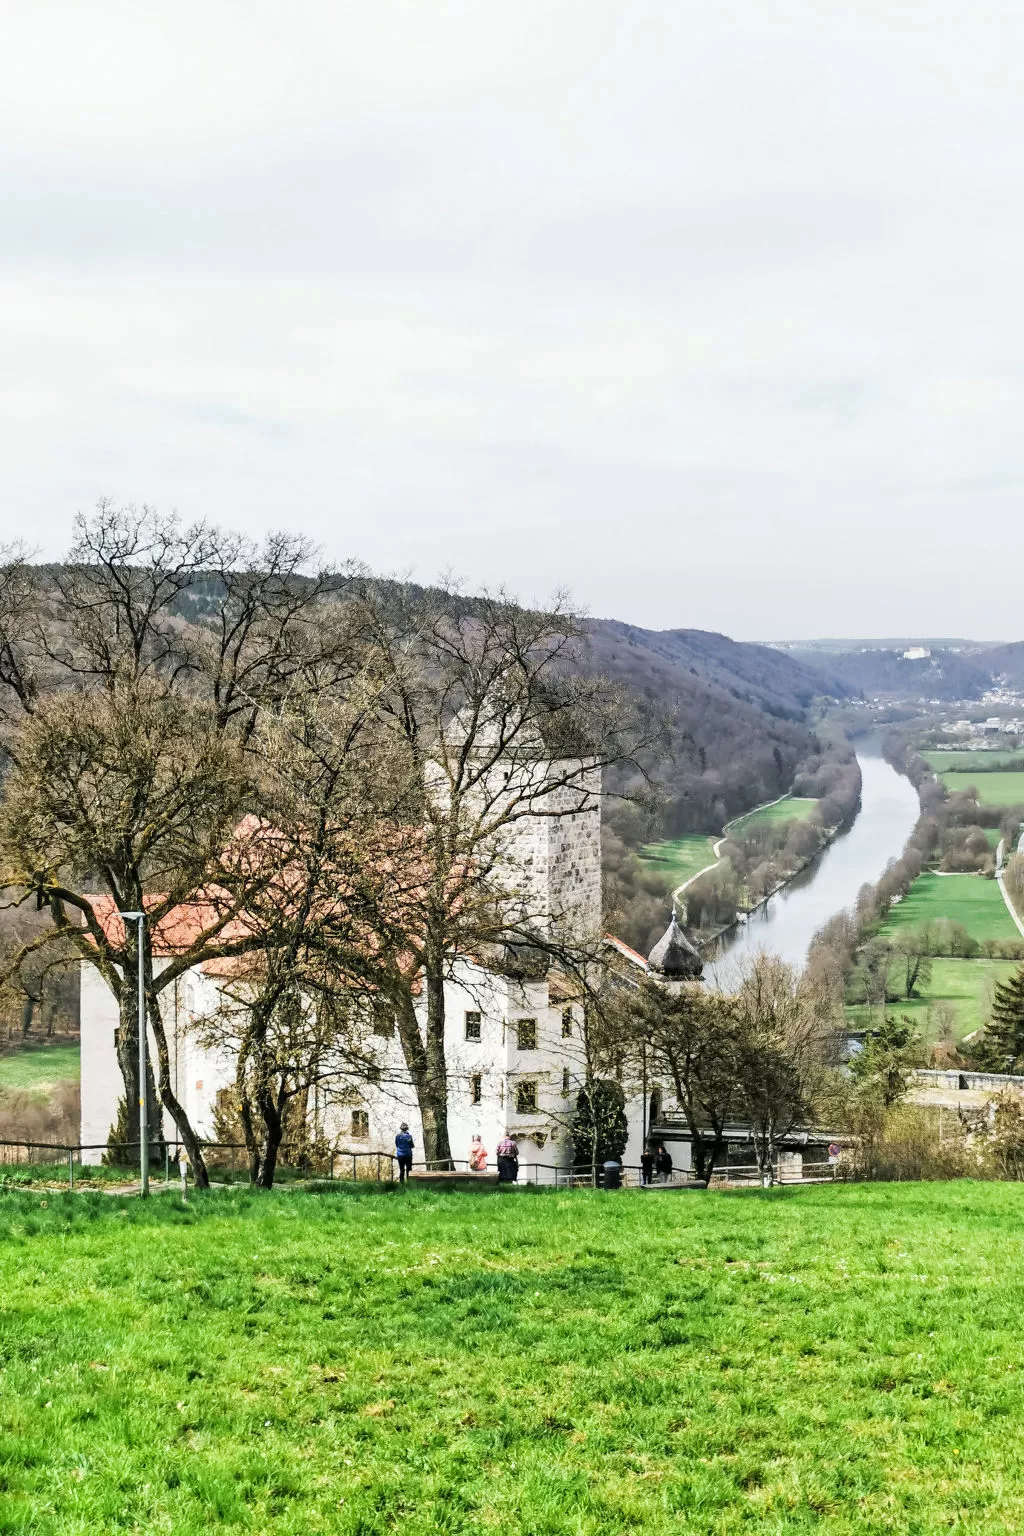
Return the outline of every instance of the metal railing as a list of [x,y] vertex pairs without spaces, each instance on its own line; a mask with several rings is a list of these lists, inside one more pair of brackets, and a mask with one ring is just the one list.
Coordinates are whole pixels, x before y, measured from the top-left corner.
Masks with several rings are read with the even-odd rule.
[[[134,1184],[138,1179],[139,1142],[117,1143],[115,1162],[109,1144],[63,1144],[28,1141],[0,1140],[0,1168],[23,1169],[25,1178],[7,1177],[0,1170],[0,1185],[28,1182],[31,1169],[40,1169],[40,1178],[45,1178],[45,1171],[63,1164],[69,1189],[79,1183],[95,1187]],[[394,1182],[396,1157],[388,1152],[355,1152],[331,1150],[324,1156],[309,1155],[307,1147],[295,1148],[286,1143],[279,1149],[278,1173],[282,1183],[311,1180]],[[243,1144],[210,1141],[201,1143],[211,1182],[230,1183],[248,1174],[248,1152]],[[153,1142],[151,1146],[151,1181],[168,1185],[180,1183],[179,1157],[180,1141]]]

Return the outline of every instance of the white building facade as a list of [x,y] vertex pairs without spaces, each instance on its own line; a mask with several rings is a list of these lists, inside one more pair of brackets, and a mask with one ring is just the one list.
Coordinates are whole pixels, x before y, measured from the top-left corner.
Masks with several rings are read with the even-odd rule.
[[[445,987],[445,1055],[448,1066],[448,1122],[451,1151],[457,1167],[467,1163],[473,1134],[479,1134],[492,1164],[499,1140],[510,1135],[519,1143],[521,1177],[547,1183],[572,1164],[570,1122],[585,1075],[584,1021],[581,1003],[561,989],[557,977],[521,981],[468,962],[458,968]],[[562,786],[515,823],[508,837],[508,862],[514,880],[538,918],[598,935],[601,921],[600,770],[568,764]],[[235,1062],[230,1052],[202,1044],[202,1021],[217,1011],[222,995],[215,968],[195,967],[160,995],[169,1050],[171,1086],[200,1138],[214,1140],[218,1094],[234,1085]],[[339,1153],[393,1152],[395,1133],[407,1121],[417,1146],[413,1163],[423,1161],[423,1136],[419,1110],[396,1030],[386,1031],[370,1038],[376,1065],[318,1111],[318,1125]],[[84,967],[81,1004],[82,1035],[81,1132],[85,1161],[100,1162],[124,1092],[116,1055],[117,1004],[96,969]],[[624,1162],[638,1165],[647,1126],[647,1095],[639,1094],[626,1101],[630,1133]],[[642,969],[644,960],[619,944],[618,948]],[[164,1135],[173,1142],[175,1127],[165,1114]]]

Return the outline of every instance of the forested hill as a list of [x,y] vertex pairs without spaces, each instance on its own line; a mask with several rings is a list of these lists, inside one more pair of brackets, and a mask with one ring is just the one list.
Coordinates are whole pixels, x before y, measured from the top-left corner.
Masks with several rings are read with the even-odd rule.
[[655,631],[613,620],[597,620],[592,623],[594,657],[610,674],[643,689],[653,684],[657,691],[686,674],[780,719],[801,720],[813,699],[820,696],[847,697],[857,691],[829,668],[827,658],[817,656],[814,665],[770,646],[737,642],[719,633],[690,629]]
[[870,696],[887,695],[902,698],[923,698],[953,701],[979,698],[993,684],[993,674],[1010,669],[1011,657],[1004,668],[994,658],[1019,650],[1015,668],[1024,673],[1024,647],[1006,646],[997,651],[988,649],[967,654],[945,649],[934,649],[928,657],[907,659],[900,650],[873,647],[849,652],[830,652],[792,647],[785,652],[794,661],[840,679],[848,690]]

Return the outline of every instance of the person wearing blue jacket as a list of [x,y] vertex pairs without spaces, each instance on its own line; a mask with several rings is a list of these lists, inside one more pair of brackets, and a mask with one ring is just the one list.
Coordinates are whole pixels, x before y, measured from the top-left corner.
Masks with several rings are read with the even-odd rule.
[[414,1141],[407,1122],[402,1122],[399,1131],[396,1135],[395,1140],[396,1153],[399,1171],[399,1182],[404,1183],[412,1169],[412,1155],[414,1147]]

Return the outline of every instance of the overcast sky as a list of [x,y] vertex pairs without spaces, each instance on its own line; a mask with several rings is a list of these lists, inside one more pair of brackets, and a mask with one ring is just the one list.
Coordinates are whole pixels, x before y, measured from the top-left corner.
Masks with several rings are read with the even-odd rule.
[[565,585],[588,611],[657,627],[703,626],[747,638],[918,633],[1020,638],[1024,532],[1024,7],[1017,4],[774,3],[770,0],[516,0],[509,2],[282,0],[38,0],[5,8],[0,209],[0,529],[54,556],[67,544],[73,515],[105,494],[259,530],[287,525],[310,531],[331,555],[427,580],[446,570],[535,599]]

